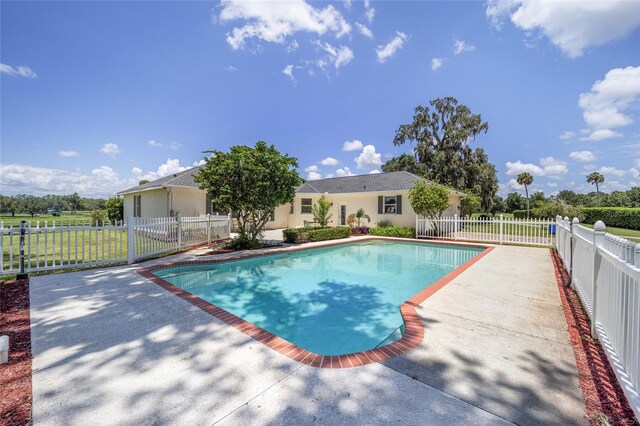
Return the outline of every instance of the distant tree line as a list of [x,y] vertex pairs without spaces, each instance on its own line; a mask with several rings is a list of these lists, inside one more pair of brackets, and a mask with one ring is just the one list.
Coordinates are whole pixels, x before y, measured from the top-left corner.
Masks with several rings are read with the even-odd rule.
[[45,214],[50,210],[67,211],[74,215],[78,211],[91,211],[104,209],[107,200],[101,199],[81,197],[76,193],[68,195],[52,195],[38,196],[21,194],[12,196],[0,195],[0,213],[14,216],[17,214],[27,214],[33,217],[39,214]]
[[[612,191],[611,193],[597,192],[592,192],[585,194],[577,193],[570,190],[561,190],[557,194],[547,197],[544,193],[539,191],[531,194],[529,198],[530,206],[533,209],[544,207],[551,203],[555,203],[575,207],[623,207],[640,208],[640,187],[633,187],[626,191]],[[508,193],[506,199],[496,195],[494,199],[493,207],[490,213],[499,213],[503,212],[510,213],[514,211],[526,209],[526,198],[516,192]]]

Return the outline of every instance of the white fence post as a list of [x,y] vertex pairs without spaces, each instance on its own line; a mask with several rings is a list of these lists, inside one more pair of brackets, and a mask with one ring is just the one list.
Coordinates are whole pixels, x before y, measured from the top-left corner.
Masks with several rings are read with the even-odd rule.
[[604,246],[605,238],[605,232],[606,226],[602,221],[598,221],[594,224],[593,243],[593,262],[592,303],[591,333],[591,337],[596,341],[598,338],[596,326],[597,320],[597,304],[598,282],[598,276],[602,261],[602,257],[598,251],[598,250]]
[[180,251],[182,246],[182,222],[180,214],[176,215],[177,225],[177,250]]
[[454,240],[457,240],[458,234],[458,217],[457,212],[454,216]]
[[135,252],[134,254],[134,232],[133,221],[135,220],[130,215],[127,219],[127,263],[131,265],[134,261]]
[[210,214],[207,214],[207,244],[211,244],[211,229]]
[[502,244],[503,244],[503,216],[501,213],[499,223],[499,243]]

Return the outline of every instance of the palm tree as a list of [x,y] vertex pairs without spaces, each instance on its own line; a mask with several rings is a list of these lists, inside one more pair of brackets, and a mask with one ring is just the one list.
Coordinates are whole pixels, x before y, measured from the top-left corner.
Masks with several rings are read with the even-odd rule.
[[357,220],[357,226],[359,229],[362,218],[363,219],[367,219],[370,224],[371,219],[369,215],[365,213],[365,209],[361,208],[355,213],[353,213],[348,217],[347,222],[352,226]]
[[527,172],[523,172],[517,176],[517,183],[524,186],[525,188],[527,207],[527,220],[529,217],[529,203],[528,186],[532,184],[533,180],[533,176],[529,173]]
[[593,172],[587,176],[587,182],[593,185],[594,184],[596,185],[597,201],[599,206],[599,184],[603,183],[605,181],[605,177],[601,174],[598,172]]

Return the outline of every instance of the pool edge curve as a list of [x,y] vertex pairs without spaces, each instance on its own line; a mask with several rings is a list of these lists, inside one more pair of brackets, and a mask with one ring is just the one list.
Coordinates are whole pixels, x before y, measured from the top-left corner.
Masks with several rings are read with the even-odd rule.
[[[264,345],[297,362],[314,367],[323,368],[351,368],[381,362],[407,353],[414,349],[424,340],[424,330],[421,319],[416,310],[418,306],[494,249],[491,245],[381,237],[358,237],[356,241],[352,238],[311,246],[298,246],[269,250],[257,253],[246,253],[236,256],[223,258],[182,261],[158,264],[138,269],[138,274],[227,324]],[[477,255],[412,296],[400,305],[400,310],[405,326],[405,331],[400,339],[386,345],[354,353],[339,355],[323,355],[314,353],[300,347],[201,298],[153,274],[157,270],[180,266],[212,264],[310,249],[354,242],[358,241],[373,240],[392,240],[427,244],[450,245],[483,248]]]

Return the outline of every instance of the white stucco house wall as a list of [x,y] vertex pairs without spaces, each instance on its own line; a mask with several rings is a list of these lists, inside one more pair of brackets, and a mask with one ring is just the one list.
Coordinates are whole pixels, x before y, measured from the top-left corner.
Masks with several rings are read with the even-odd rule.
[[[416,214],[411,207],[408,198],[409,191],[421,177],[408,172],[395,172],[331,178],[308,181],[297,188],[293,202],[276,208],[273,220],[267,223],[267,229],[304,226],[305,221],[313,222],[311,207],[323,194],[332,204],[331,213],[333,214],[330,226],[347,225],[347,217],[362,207],[371,218],[371,223],[364,222],[365,225],[375,226],[379,221],[388,220],[394,225],[407,226],[415,226]],[[179,215],[184,216],[197,216],[213,212],[206,193],[192,178],[200,169],[197,167],[119,192],[124,198],[124,217],[165,217]],[[460,200],[465,194],[451,189],[449,209],[443,215],[453,215],[459,213]]]

